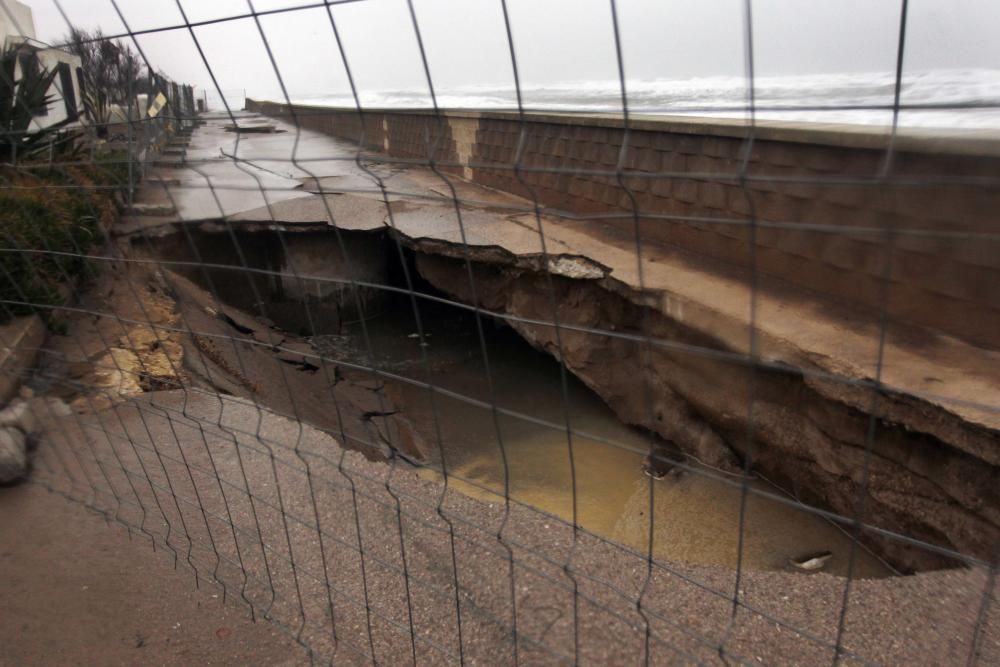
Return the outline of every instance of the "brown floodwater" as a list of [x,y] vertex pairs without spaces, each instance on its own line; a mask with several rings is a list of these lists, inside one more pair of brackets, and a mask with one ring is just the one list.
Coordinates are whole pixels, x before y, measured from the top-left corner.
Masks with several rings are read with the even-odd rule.
[[[736,568],[740,525],[741,487],[705,475],[721,473],[703,468],[655,482],[642,473],[641,464],[653,436],[622,423],[600,397],[569,373],[564,393],[559,364],[550,356],[535,350],[509,328],[484,322],[489,378],[474,318],[453,308],[421,304],[427,344],[421,348],[407,304],[366,322],[367,337],[357,323],[339,336],[321,336],[314,341],[325,353],[417,380],[527,417],[513,416],[404,382],[392,382],[387,388],[395,404],[412,421],[424,439],[433,465],[422,469],[420,474],[440,479],[445,468],[452,489],[489,502],[501,501],[506,482],[513,499],[571,521],[575,494],[578,524],[590,532],[645,552],[653,519],[654,555],[661,560]],[[743,524],[743,566],[763,570],[787,569],[789,560],[810,552],[832,551],[825,572],[846,575],[851,539],[828,521],[790,505],[748,493]],[[859,545],[855,576],[875,577],[891,575],[891,569]],[[759,479],[752,487],[780,494],[779,490]],[[573,433],[566,433],[567,416]]]

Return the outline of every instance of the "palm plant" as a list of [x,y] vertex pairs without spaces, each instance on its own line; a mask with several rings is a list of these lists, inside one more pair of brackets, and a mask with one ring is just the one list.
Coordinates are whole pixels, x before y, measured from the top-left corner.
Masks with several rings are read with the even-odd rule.
[[[0,131],[3,135],[0,145],[0,159],[10,162],[50,155],[56,150],[61,151],[73,144],[73,137],[61,132],[61,128],[72,121],[68,118],[45,127],[31,127],[34,117],[45,112],[52,101],[49,91],[57,72],[40,67],[31,50],[23,45],[10,45],[0,53]],[[16,78],[20,61],[20,78]]]

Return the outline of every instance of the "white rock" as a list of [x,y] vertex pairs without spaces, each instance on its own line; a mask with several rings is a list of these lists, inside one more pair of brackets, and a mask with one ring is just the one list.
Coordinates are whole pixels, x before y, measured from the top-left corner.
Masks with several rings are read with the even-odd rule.
[[15,428],[0,428],[0,484],[9,483],[24,477],[27,471],[27,462],[26,439],[23,433]]
[[5,428],[16,428],[26,435],[32,434],[37,431],[38,423],[38,416],[32,406],[26,401],[19,399],[15,399],[2,410],[0,410],[0,427]]
[[54,397],[49,397],[37,400],[42,400],[46,403],[46,408],[36,408],[36,410],[41,409],[47,409],[47,415],[53,417],[64,417],[73,414],[72,408],[62,399]]
[[832,556],[832,552],[828,551],[822,551],[808,554],[795,559],[790,560],[790,565],[795,568],[804,571],[817,571],[823,569]]
[[558,256],[548,258],[548,270],[553,274],[575,279],[598,279],[603,278],[605,274],[605,270],[601,267],[597,263],[582,257]]
[[36,397],[29,400],[15,399],[0,412],[0,428],[9,429],[17,429],[28,439],[38,435],[47,421],[72,414],[72,410],[62,399],[51,397]]

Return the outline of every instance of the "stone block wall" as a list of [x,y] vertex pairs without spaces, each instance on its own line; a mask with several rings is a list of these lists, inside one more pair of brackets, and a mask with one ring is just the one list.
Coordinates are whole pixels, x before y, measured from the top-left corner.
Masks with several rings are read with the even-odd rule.
[[428,164],[431,158],[447,173],[462,175],[464,170],[456,165],[460,160],[452,135],[451,124],[435,117],[431,114],[401,114],[393,112],[366,112],[360,117],[356,110],[333,109],[300,105],[292,106],[267,102],[257,102],[247,99],[247,108],[281,119],[306,129],[319,132],[355,143],[363,143],[366,150],[386,153],[394,158]]
[[[1000,347],[1000,243],[991,236],[1000,236],[1000,148],[995,141],[959,136],[904,133],[896,138],[892,161],[886,164],[887,135],[878,129],[761,123],[753,131],[735,121],[665,117],[632,119],[627,132],[620,117],[598,115],[486,112],[447,112],[436,118],[430,111],[365,111],[365,147],[405,161],[443,163],[445,172],[538,201],[547,208],[596,219],[632,239],[637,225],[642,240],[670,247],[718,271],[749,278],[751,267],[778,281],[873,312],[887,299],[891,321],[945,332],[987,347]],[[355,143],[362,135],[357,111],[248,102],[248,107]],[[887,296],[882,287],[887,274],[891,283]]]

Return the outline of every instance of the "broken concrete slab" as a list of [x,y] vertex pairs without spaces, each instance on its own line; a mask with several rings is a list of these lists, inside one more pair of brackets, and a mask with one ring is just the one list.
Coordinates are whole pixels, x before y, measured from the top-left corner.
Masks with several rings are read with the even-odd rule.
[[243,123],[233,125],[235,124],[226,125],[224,129],[228,132],[243,133],[273,133],[279,131],[276,125],[264,123]]
[[307,364],[315,367],[319,360],[319,356],[309,343],[302,341],[285,341],[276,349],[276,355],[278,359],[291,363],[303,365]]
[[[639,274],[632,241],[600,237],[597,226],[542,216],[540,222],[549,254],[585,257],[605,268],[610,290],[623,290],[644,303],[653,303],[663,312],[683,314],[684,322],[722,336],[724,344],[736,354],[747,354],[747,305],[750,301],[749,288],[739,280],[698,269],[687,256],[668,248],[645,247],[642,262],[643,285],[639,285]],[[319,197],[286,194],[287,203],[273,202],[274,191],[267,190],[268,204],[234,213],[229,220],[289,223],[281,228],[292,229],[297,224],[335,223],[339,228],[368,229],[392,223],[403,236],[426,245],[437,240],[454,246],[453,255],[461,255],[461,242],[479,246],[496,246],[516,257],[541,253],[542,240],[534,214],[504,216],[477,209],[457,210],[446,202],[430,206],[427,201],[394,203],[391,221],[380,209],[379,202],[351,195]],[[859,380],[872,376],[872,356],[863,352],[871,347],[874,324],[825,305],[815,309],[807,300],[802,304],[808,315],[789,309],[790,299],[761,290],[755,297],[758,306],[757,343],[764,358]],[[998,414],[968,407],[996,387],[981,384],[988,374],[975,372],[979,365],[976,361],[943,379],[933,371],[936,358],[949,357],[946,369],[959,359],[974,360],[983,355],[975,347],[938,336],[936,353],[919,356],[907,353],[905,344],[889,338],[882,382],[903,393],[914,392],[994,429],[1000,426]],[[265,146],[244,145],[247,155],[265,160],[292,152],[293,136],[284,136]],[[310,156],[349,152],[342,142],[301,130],[295,134],[309,137]],[[517,204],[518,199],[455,180],[463,199],[474,189],[484,199]],[[406,181],[440,189],[441,177],[412,169],[402,173]],[[319,173],[353,171],[353,162],[327,161],[313,165]],[[562,262],[556,260],[551,267],[559,271]],[[199,133],[200,140],[214,140]],[[716,323],[728,321],[721,329]]]
[[401,412],[392,414],[376,414],[368,417],[368,421],[374,425],[378,436],[391,453],[387,458],[392,458],[393,455],[400,456],[409,463],[417,465],[429,459],[429,447],[412,423]]
[[[362,182],[354,148],[342,141],[290,127],[287,134],[244,138],[238,151],[216,133],[197,134],[192,143],[205,155],[239,155],[241,161],[200,163],[198,168],[227,179],[244,169],[288,192],[260,187],[263,201],[242,197],[237,211],[199,223],[205,231],[243,225],[245,230],[313,231],[334,225],[341,230],[381,231],[416,252],[421,276],[457,300],[505,316],[526,339],[556,357],[604,398],[626,422],[654,431],[701,460],[732,470],[734,457],[755,449],[754,464],[781,482],[807,481],[815,503],[849,516],[860,484],[858,456],[868,447],[857,417],[886,421],[877,456],[885,485],[875,490],[873,523],[890,528],[979,554],[1000,528],[995,502],[987,511],[979,500],[1000,464],[1000,413],[981,401],[1000,394],[1000,354],[933,332],[890,324],[882,349],[879,397],[871,397],[879,342],[879,319],[761,276],[751,286],[746,277],[650,238],[636,246],[635,238],[597,220],[563,218],[534,210],[526,201],[416,167],[395,168],[363,192],[330,193],[341,181],[352,186]],[[936,472],[930,462],[943,455],[950,463]],[[649,384],[654,387],[653,411],[644,398]],[[181,186],[181,191],[196,201],[203,193]],[[655,362],[651,373],[639,361],[644,355]],[[749,390],[751,380],[763,383],[759,392]],[[132,231],[157,233],[154,225]],[[470,267],[478,285],[468,285]],[[555,337],[555,318],[564,330]]]
[[129,210],[129,214],[136,216],[148,216],[162,218],[172,216],[176,211],[173,205],[166,203],[159,204],[157,203],[141,203],[137,202],[132,205]]

